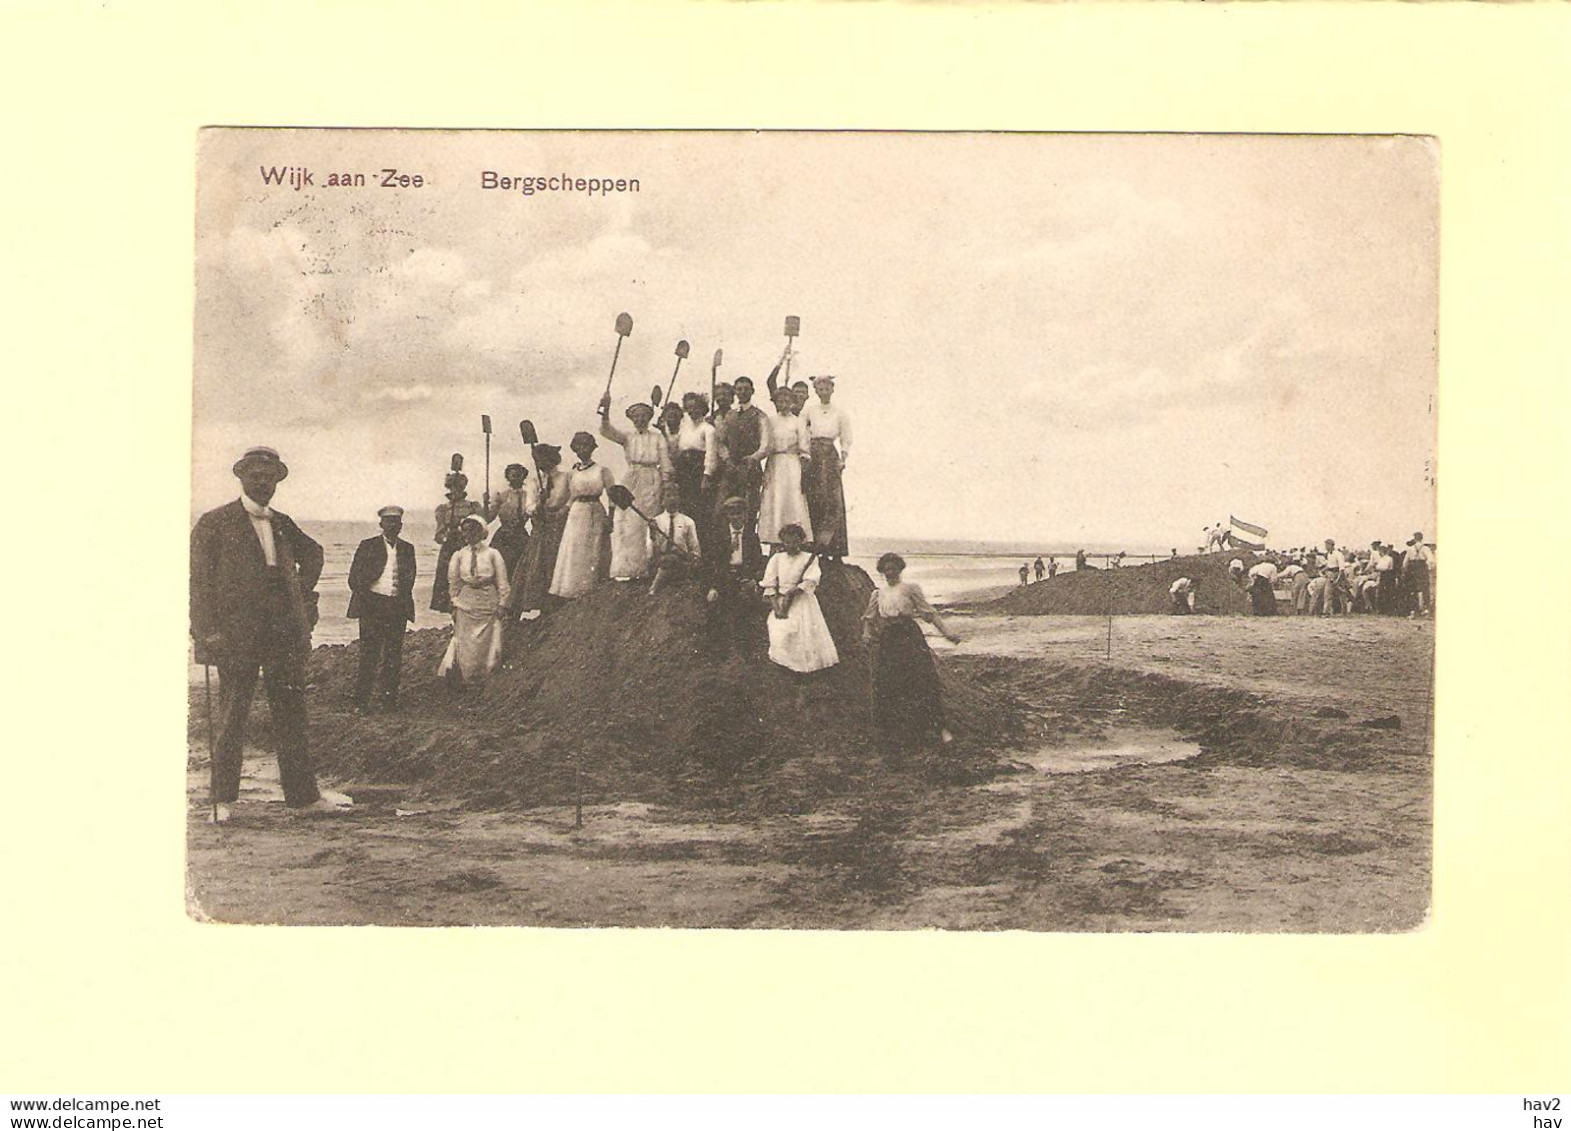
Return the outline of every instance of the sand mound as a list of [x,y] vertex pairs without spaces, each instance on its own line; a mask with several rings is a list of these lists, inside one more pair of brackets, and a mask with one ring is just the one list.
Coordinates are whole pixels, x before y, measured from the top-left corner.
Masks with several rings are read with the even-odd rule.
[[[681,800],[782,809],[809,807],[823,795],[852,791],[870,763],[878,762],[871,725],[870,665],[860,639],[860,618],[873,585],[856,567],[828,565],[818,595],[842,662],[808,681],[805,711],[797,711],[793,676],[767,661],[764,625],[728,654],[705,629],[705,607],[699,592],[686,589],[650,598],[639,585],[605,585],[520,630],[516,653],[482,690],[455,695],[435,678],[448,630],[413,632],[405,643],[403,710],[396,715],[358,717],[346,708],[358,661],[356,645],[321,648],[314,654],[313,738],[316,760],[328,774],[343,781],[419,783],[421,793],[500,807],[614,799]],[[911,767],[939,780],[977,780],[993,772],[994,754],[1017,734],[1017,712],[1010,696],[980,688],[948,663],[942,671],[946,705],[957,742],[940,754],[914,760]]]
[[1000,598],[971,606],[975,611],[1016,615],[1111,615],[1165,614],[1171,610],[1170,585],[1179,577],[1189,576],[1197,585],[1196,613],[1244,616],[1248,611],[1248,596],[1229,577],[1226,564],[1236,556],[1253,565],[1254,555],[1227,552],[1182,557],[1118,569],[1073,571],[1018,588]]

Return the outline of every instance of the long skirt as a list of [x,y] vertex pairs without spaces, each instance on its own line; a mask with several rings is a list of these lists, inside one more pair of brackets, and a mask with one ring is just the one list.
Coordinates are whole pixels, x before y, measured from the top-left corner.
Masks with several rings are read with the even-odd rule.
[[[664,509],[663,494],[663,481],[659,466],[644,464],[629,464],[623,482],[633,495],[633,505],[650,517],[655,517]],[[700,463],[700,481],[702,472]]]
[[702,487],[705,453],[700,450],[678,451],[675,468],[675,481],[678,494],[680,511],[700,523],[707,517],[703,512],[703,492]]
[[717,518],[721,516],[724,503],[728,498],[739,497],[747,503],[749,521],[755,521],[759,509],[764,469],[754,460],[728,460],[721,464],[719,479],[719,489],[716,493],[715,507]]
[[1277,605],[1273,585],[1263,577],[1258,576],[1251,579],[1249,590],[1252,614],[1257,616],[1276,615]]
[[512,605],[517,612],[530,612],[543,609],[549,592],[566,519],[566,513],[543,512],[535,517],[535,529],[524,554],[514,572],[512,580]]
[[520,522],[510,525],[502,525],[492,536],[488,544],[502,555],[510,579],[527,550],[530,537],[527,530]]
[[903,617],[882,620],[875,657],[873,689],[874,721],[885,744],[907,747],[916,746],[935,741],[945,724],[941,691],[935,660],[918,623],[913,619]]
[[769,657],[771,661],[796,672],[809,673],[832,667],[839,662],[838,653],[814,594],[805,591],[795,594],[785,619],[775,617],[772,607],[768,615]]
[[466,684],[482,683],[496,667],[501,657],[502,633],[495,588],[479,592],[466,590],[463,605],[453,609],[454,626],[452,638],[439,667],[438,674],[443,677],[455,670]]
[[552,595],[566,599],[573,599],[586,593],[607,576],[610,556],[608,516],[598,498],[574,500],[568,511],[549,591]]
[[641,578],[646,576],[650,569],[650,541],[648,528],[643,520],[629,508],[617,508],[612,514],[611,543],[611,553],[609,576],[613,578]]
[[442,545],[440,549],[433,581],[433,587],[430,608],[436,612],[451,613],[454,607],[451,598],[448,575],[450,560],[461,542],[454,541]]
[[784,526],[793,523],[802,526],[807,540],[812,540],[814,528],[802,487],[802,470],[800,458],[792,451],[770,455],[766,465],[758,521],[758,535],[763,544],[776,544],[780,542],[779,530]]
[[815,542],[822,554],[842,558],[849,552],[840,458],[834,440],[816,439],[811,441],[811,459],[804,486],[813,529],[816,533]]

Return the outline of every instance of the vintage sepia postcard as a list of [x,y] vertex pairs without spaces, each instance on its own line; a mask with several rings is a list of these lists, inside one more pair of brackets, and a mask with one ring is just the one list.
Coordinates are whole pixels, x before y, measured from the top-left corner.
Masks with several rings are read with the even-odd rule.
[[191,560],[187,889],[193,917],[233,923],[1324,933],[1402,932],[1421,927],[1430,909],[1434,633],[1441,587],[1435,519],[1439,143],[1428,137],[795,132],[540,132],[210,128],[199,134]]

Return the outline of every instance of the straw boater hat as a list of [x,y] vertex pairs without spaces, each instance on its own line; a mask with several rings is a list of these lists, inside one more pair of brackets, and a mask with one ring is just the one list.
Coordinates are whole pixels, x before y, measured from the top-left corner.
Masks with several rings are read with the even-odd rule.
[[402,518],[404,514],[403,508],[390,505],[379,509],[377,513],[379,518]]
[[233,466],[232,471],[238,477],[249,468],[267,468],[273,471],[276,481],[281,481],[288,477],[288,468],[281,459],[276,449],[264,446],[251,447]]
[[474,523],[483,529],[486,525],[485,520],[477,514],[470,514],[461,519],[459,523],[460,528],[469,523]]

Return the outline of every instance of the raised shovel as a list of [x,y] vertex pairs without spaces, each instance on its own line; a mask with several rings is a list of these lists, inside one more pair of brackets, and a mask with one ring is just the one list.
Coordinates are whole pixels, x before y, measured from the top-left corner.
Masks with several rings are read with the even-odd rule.
[[785,319],[784,332],[787,339],[784,375],[784,385],[790,385],[789,377],[792,351],[794,346],[794,339],[800,334],[800,320],[798,316],[787,316]]
[[633,321],[629,313],[623,312],[618,315],[615,322],[615,328],[618,338],[605,390],[604,397],[609,397],[617,361],[623,340],[632,333]]
[[[676,361],[672,377],[666,391],[664,399],[669,400],[672,391],[682,362],[689,356],[689,343],[685,340],[678,340],[675,350]],[[659,402],[657,400],[656,408]]]
[[492,429],[491,417],[482,413],[481,419],[482,431],[484,436],[486,460],[485,477],[485,486],[484,503],[488,508],[490,504],[490,473],[491,465],[490,452]]
[[723,359],[723,349],[716,349],[712,361],[710,402],[712,410],[714,406],[715,395],[717,383],[717,374]]

